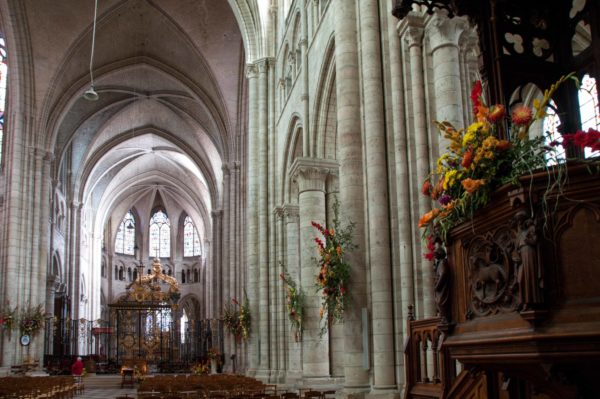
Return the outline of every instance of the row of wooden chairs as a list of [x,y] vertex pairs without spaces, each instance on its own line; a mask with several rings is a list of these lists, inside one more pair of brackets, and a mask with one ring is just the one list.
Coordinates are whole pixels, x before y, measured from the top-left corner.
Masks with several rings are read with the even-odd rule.
[[73,377],[67,376],[33,377],[21,376],[0,377],[0,399],[16,398],[29,399],[69,399],[74,397],[82,387],[78,385]]
[[302,390],[297,392],[278,391],[277,385],[267,384],[247,376],[227,374],[217,374],[215,375],[191,375],[157,376],[151,377],[142,381],[138,389],[138,398],[185,399],[207,399],[211,398],[232,399],[286,399],[315,398],[319,399],[335,397],[335,391]]

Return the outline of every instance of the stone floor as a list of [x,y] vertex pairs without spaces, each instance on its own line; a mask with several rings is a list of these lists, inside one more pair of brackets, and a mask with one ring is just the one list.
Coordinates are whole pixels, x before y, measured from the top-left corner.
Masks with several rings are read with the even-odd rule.
[[120,396],[127,396],[131,398],[136,398],[137,388],[126,387],[122,388],[120,387],[121,381],[121,375],[91,375],[83,378],[84,388],[84,392],[76,396],[76,398],[93,399],[114,399]]

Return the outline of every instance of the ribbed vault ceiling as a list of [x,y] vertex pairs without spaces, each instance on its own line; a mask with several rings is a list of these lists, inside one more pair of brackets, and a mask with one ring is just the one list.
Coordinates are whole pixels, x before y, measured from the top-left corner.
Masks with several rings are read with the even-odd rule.
[[158,194],[165,203],[191,215],[201,233],[210,232],[210,211],[218,206],[222,181],[222,165],[234,158],[238,137],[244,52],[240,30],[228,2],[217,0],[99,0],[93,71],[95,87],[100,96],[99,101],[91,102],[81,97],[90,84],[89,68],[94,8],[94,0],[63,0],[55,2],[26,0],[25,7],[29,24],[35,70],[34,75],[41,129],[48,132],[46,146],[57,155],[55,174],[62,170],[70,172],[70,188],[74,200],[96,211],[96,228],[101,228],[111,214],[122,214],[132,207],[149,208]]

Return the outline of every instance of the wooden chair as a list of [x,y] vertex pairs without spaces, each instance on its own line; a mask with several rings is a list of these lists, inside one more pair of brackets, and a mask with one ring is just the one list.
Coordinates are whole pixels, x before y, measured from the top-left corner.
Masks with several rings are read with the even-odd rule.
[[303,398],[307,399],[312,398],[322,398],[322,393],[318,391],[311,390],[305,392]]
[[130,386],[133,388],[135,385],[134,374],[134,370],[132,369],[123,369],[122,372],[122,377],[121,388],[122,388],[126,385]]

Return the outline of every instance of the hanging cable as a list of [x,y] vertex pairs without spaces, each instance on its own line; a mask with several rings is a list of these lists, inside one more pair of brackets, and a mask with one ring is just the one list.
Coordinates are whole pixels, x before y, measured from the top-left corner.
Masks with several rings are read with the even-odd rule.
[[85,92],[83,96],[86,100],[93,101],[98,100],[99,96],[94,87],[93,68],[93,62],[95,46],[96,24],[97,18],[98,0],[95,0],[94,16],[93,20],[92,43],[90,57],[90,62],[89,69],[90,73],[91,87]]

